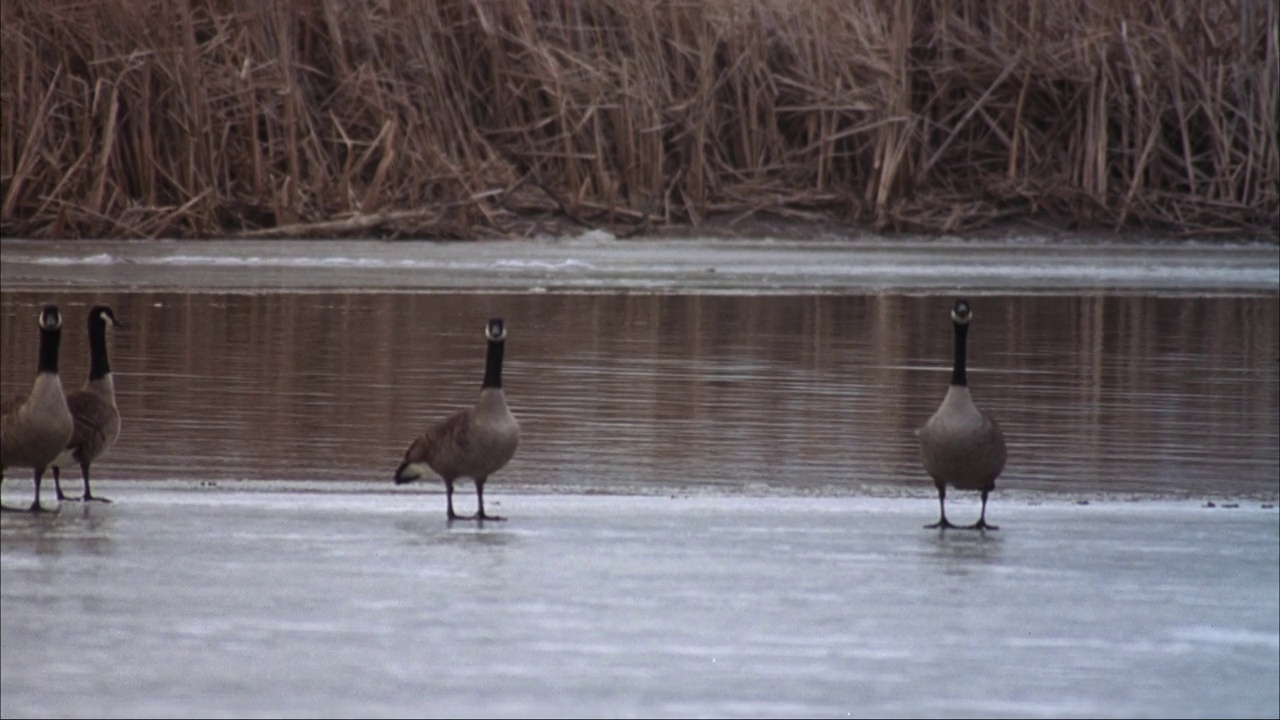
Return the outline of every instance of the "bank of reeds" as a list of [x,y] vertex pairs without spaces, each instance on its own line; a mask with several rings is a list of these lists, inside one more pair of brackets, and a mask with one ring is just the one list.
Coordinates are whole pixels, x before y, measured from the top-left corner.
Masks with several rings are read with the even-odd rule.
[[14,0],[0,5],[0,137],[0,231],[9,236],[406,235],[464,237],[528,233],[539,216],[626,229],[771,216],[870,224],[893,229],[965,230],[1008,217],[1029,216],[1081,227],[1147,227],[1187,232],[1276,233],[1280,208],[1280,162],[1277,151],[1278,11],[1271,0],[391,0]]

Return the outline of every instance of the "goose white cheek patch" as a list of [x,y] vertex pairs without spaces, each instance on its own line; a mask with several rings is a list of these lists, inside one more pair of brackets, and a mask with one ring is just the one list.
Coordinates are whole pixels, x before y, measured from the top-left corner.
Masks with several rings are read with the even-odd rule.
[[427,476],[429,468],[425,463],[413,463],[408,465],[400,475],[401,479],[421,479]]

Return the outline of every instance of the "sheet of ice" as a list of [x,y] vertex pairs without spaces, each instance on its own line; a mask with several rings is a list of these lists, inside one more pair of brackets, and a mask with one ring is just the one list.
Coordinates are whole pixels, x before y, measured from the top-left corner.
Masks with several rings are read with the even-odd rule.
[[[1280,529],[1276,509],[1254,503],[1228,508],[1178,501],[1075,504],[1005,496],[991,510],[998,532],[924,531],[937,512],[932,499],[588,496],[492,493],[489,507],[509,517],[506,523],[445,523],[440,491],[360,489],[291,492],[257,486],[229,490],[188,484],[106,484],[113,506],[67,506],[51,517],[7,512],[0,520],[1,713],[6,717],[381,716],[672,716],[1275,717],[1280,711]],[[969,497],[951,504],[953,520],[968,521],[977,506]]]
[[1185,293],[1228,292],[1273,292],[1280,287],[1280,254],[1272,243],[1068,242],[1031,238],[976,240],[871,237],[803,240],[617,239],[597,231],[576,238],[483,242],[285,241],[171,241],[65,242],[6,240],[0,243],[0,281],[9,289],[64,287],[233,290],[330,289],[449,291],[472,289],[509,290],[741,293],[847,292],[1014,292],[1047,293],[1083,290]]

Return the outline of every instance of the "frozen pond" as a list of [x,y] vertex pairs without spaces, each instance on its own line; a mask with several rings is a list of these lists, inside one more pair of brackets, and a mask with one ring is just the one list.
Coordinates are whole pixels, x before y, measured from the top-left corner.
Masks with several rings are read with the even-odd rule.
[[1195,501],[1076,503],[1006,492],[999,505],[999,533],[924,531],[937,509],[931,499],[583,496],[506,494],[499,498],[507,523],[445,525],[437,494],[330,485],[318,492],[281,492],[251,484],[233,489],[135,483],[105,483],[115,505],[67,508],[55,516],[3,515],[2,713],[6,717],[362,716],[1209,717],[1275,716],[1280,710],[1280,525],[1276,509],[1253,502],[1211,509]]
[[[26,391],[35,368],[37,307],[57,301],[68,318],[61,365],[65,385],[78,387],[87,369],[82,317],[92,303],[108,302],[126,325],[110,344],[124,427],[118,446],[95,466],[95,491],[116,501],[39,516],[0,514],[0,716],[860,716],[1229,717],[1280,716],[1280,255],[1274,245],[1001,241],[620,241],[589,233],[573,240],[514,243],[280,242],[0,242],[0,393]],[[507,318],[506,391],[523,430],[517,458],[488,484],[485,503],[509,522],[447,525],[439,484],[394,488],[390,474],[421,426],[473,401],[482,372],[484,318]],[[1004,426],[1011,458],[987,514],[998,533],[925,531],[938,509],[912,434],[946,392],[951,346],[949,307],[959,293],[975,299],[968,368],[975,396]],[[30,474],[19,470],[3,484],[6,504],[30,502]],[[947,510],[958,523],[977,518],[973,493],[952,493]],[[455,500],[468,513],[475,497],[466,483]]]

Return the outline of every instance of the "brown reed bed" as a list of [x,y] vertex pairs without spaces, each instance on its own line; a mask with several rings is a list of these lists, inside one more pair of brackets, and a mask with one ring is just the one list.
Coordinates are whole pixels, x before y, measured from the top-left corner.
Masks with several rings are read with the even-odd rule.
[[161,237],[402,235],[432,237],[512,236],[535,231],[543,220],[635,232],[658,227],[775,218],[871,225],[881,229],[964,231],[1010,217],[1040,218],[1059,226],[1274,236],[1280,224],[1280,162],[1277,151],[1278,15],[1276,2],[1166,0],[407,0],[17,0],[0,4],[0,234],[37,237]]

